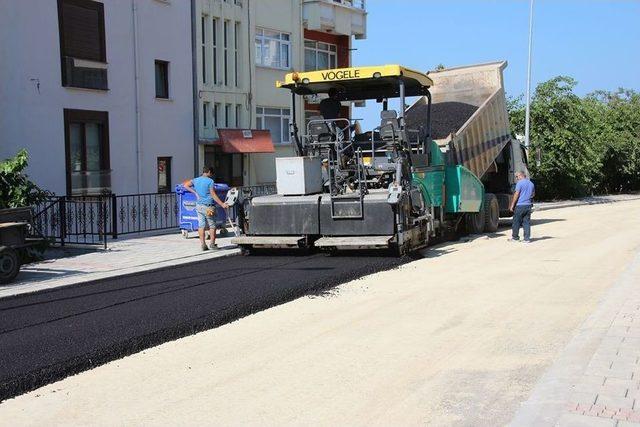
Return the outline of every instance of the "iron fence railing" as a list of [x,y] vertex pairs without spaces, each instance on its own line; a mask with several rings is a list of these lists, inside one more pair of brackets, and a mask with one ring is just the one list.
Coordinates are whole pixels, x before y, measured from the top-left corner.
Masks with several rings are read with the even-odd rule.
[[177,228],[180,225],[177,218],[178,214],[178,207],[175,193],[146,193],[142,194],[114,195],[110,196],[111,220],[108,230],[108,234],[115,238],[120,235]]
[[46,238],[63,245],[67,243],[78,244],[102,245],[106,248],[107,237],[108,209],[107,201],[104,197],[88,198],[70,198],[63,196],[49,199],[35,207],[35,213],[33,219],[32,234]]
[[[178,203],[176,193],[144,193],[142,194],[82,196],[63,196],[50,198],[34,207],[33,228],[34,235],[46,238],[61,245],[70,244],[103,245],[106,249],[108,238],[116,239],[120,235],[175,229],[180,227]],[[244,197],[257,197],[276,193],[275,183],[262,185],[239,187]],[[238,210],[236,205],[229,213],[233,221],[237,220]]]

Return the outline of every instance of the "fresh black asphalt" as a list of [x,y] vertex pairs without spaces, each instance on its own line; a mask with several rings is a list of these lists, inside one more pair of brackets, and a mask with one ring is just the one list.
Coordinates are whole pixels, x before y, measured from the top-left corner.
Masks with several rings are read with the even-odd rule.
[[152,346],[227,323],[248,315],[305,295],[317,294],[338,284],[372,273],[396,267],[407,260],[380,256],[331,256],[318,254],[309,256],[274,256],[226,257],[180,266],[64,287],[58,289],[0,299],[0,401]]

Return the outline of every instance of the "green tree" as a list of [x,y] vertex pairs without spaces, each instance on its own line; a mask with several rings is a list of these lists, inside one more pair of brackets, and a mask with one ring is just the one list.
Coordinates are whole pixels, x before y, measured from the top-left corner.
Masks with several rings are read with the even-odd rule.
[[640,94],[630,90],[620,89],[615,92],[597,91],[587,96],[584,101],[600,118],[598,147],[603,151],[602,169],[603,179],[600,186],[601,192],[609,193],[634,191],[640,189]]
[[41,189],[27,178],[29,177],[24,172],[28,164],[28,154],[26,150],[22,150],[13,157],[0,162],[0,209],[7,208],[30,206],[40,203],[52,195],[52,193]]
[[[601,146],[602,108],[599,103],[588,103],[573,93],[577,81],[567,76],[559,76],[538,85],[531,100],[531,119],[530,140],[532,151],[541,150],[541,161],[539,166],[532,162],[530,167],[537,184],[537,195],[545,199],[583,196],[600,192],[603,175],[603,151]],[[508,101],[512,130],[516,133],[524,134],[524,108],[521,97]]]

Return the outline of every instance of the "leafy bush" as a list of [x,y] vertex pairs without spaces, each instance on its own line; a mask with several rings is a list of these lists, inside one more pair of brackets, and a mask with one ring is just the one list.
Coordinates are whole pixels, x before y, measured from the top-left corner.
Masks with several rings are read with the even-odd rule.
[[23,149],[14,157],[0,162],[0,209],[7,208],[30,206],[43,202],[47,198],[53,195],[51,192],[43,190],[29,180],[27,175],[23,173],[28,164],[28,155],[27,151]]
[[[530,168],[537,185],[537,195],[543,199],[566,198],[597,194],[640,190],[640,95],[633,91],[621,89],[615,93],[599,91],[581,98],[573,93],[577,83],[573,78],[560,76],[538,85],[532,98],[530,140],[532,152],[541,149],[541,161],[539,165],[532,162]],[[524,135],[525,109],[521,96],[508,102],[512,131]]]

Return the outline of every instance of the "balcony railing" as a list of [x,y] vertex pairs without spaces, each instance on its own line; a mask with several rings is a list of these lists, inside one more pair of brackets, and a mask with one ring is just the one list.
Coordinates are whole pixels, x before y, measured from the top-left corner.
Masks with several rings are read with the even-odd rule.
[[342,4],[342,5],[359,9],[365,10],[366,8],[365,0],[332,0],[336,3]]
[[328,32],[338,35],[342,35],[355,36],[356,39],[362,39],[366,38],[366,4],[365,0],[304,0],[303,7],[303,20],[305,28],[310,30]]
[[72,195],[76,196],[87,195],[92,195],[109,194],[111,191],[111,170],[102,170],[100,171],[77,171],[71,172],[71,183]]

